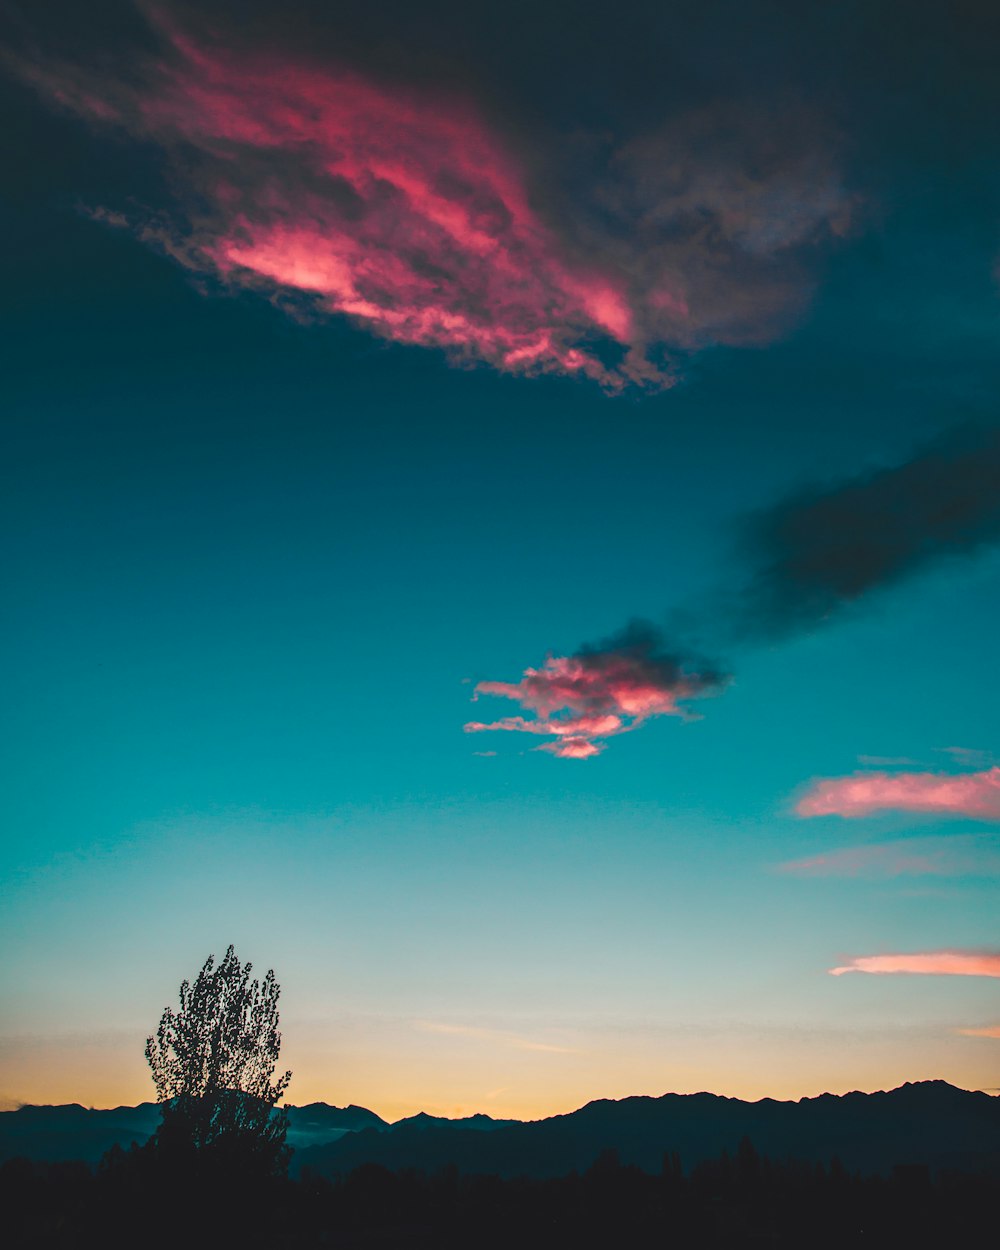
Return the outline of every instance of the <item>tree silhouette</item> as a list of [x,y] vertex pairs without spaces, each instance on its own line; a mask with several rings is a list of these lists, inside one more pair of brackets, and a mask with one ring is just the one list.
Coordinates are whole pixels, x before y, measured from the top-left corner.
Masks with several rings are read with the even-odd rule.
[[231,944],[217,967],[211,954],[192,985],[187,979],[180,985],[179,1010],[165,1008],[155,1035],[148,1037],[145,1048],[163,1115],[156,1145],[169,1153],[195,1152],[218,1159],[229,1158],[243,1167],[254,1162],[269,1171],[283,1170],[287,1162],[285,1113],[275,1110],[291,1079],[290,1071],[273,1080],[281,1042],[277,1004],[281,990],[271,969],[262,982],[250,979],[252,963],[241,964]]

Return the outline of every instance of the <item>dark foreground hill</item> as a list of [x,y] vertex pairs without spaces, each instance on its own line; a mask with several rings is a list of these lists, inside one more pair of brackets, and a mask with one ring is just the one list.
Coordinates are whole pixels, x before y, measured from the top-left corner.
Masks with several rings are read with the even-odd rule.
[[310,1175],[297,1180],[261,1173],[248,1155],[235,1171],[221,1156],[182,1157],[142,1151],[112,1153],[96,1171],[81,1163],[46,1163],[14,1159],[0,1165],[0,1205],[5,1212],[4,1244],[14,1250],[206,1250],[320,1250],[588,1250],[882,1250],[923,1250],[996,1244],[996,1177],[900,1166],[888,1178],[847,1174],[842,1168],[769,1160],[743,1141],[735,1156],[704,1160],[685,1175],[675,1156],[655,1175],[621,1164],[613,1150],[604,1152],[587,1171],[549,1180],[461,1174],[458,1170],[393,1172],[371,1163],[333,1181]]
[[588,1169],[604,1150],[616,1150],[621,1162],[657,1174],[667,1153],[678,1154],[685,1169],[725,1151],[735,1155],[744,1136],[767,1157],[827,1164],[835,1157],[850,1171],[886,1175],[895,1165],[915,1164],[966,1171],[1000,1170],[1000,1098],[958,1089],[940,1080],[905,1085],[889,1092],[826,1095],[791,1103],[767,1099],[753,1103],[703,1093],[593,1102],[573,1113],[535,1122],[506,1124],[484,1134],[450,1121],[416,1125],[405,1121],[388,1132],[363,1132],[346,1135],[337,1142],[296,1151],[292,1172],[300,1174],[305,1166],[326,1177],[342,1176],[363,1164],[378,1164],[393,1170],[412,1168],[434,1171],[454,1164],[461,1172],[502,1176],[554,1177]]

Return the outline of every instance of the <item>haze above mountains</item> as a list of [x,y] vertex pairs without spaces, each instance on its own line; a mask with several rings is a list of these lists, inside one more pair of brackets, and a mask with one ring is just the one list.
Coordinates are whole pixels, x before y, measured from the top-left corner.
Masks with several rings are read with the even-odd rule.
[[[616,1150],[622,1163],[658,1173],[666,1154],[677,1153],[685,1170],[726,1150],[734,1155],[745,1136],[763,1156],[827,1165],[836,1157],[848,1170],[884,1174],[900,1163],[972,1172],[1000,1170],[1000,1098],[956,1088],[942,1081],[923,1081],[885,1092],[823,1095],[790,1103],[766,1099],[752,1103],[705,1093],[594,1101],[571,1113],[533,1122],[500,1121],[481,1114],[453,1121],[422,1114],[390,1124],[361,1106],[339,1108],[320,1103],[288,1108],[293,1175],[307,1167],[324,1176],[344,1174],[366,1163],[434,1171],[452,1165],[467,1173],[545,1177],[587,1170],[605,1150]],[[41,1160],[81,1159],[94,1165],[108,1148],[145,1142],[159,1124],[159,1107],[153,1102],[137,1106],[93,1111],[79,1106],[28,1106],[0,1114],[0,1159],[21,1156]]]

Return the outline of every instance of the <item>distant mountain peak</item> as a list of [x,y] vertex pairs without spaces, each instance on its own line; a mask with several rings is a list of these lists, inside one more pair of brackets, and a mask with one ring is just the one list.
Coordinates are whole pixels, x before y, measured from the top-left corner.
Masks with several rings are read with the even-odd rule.
[[475,1113],[466,1117],[450,1118],[431,1115],[425,1112],[419,1112],[411,1116],[397,1121],[390,1126],[392,1131],[412,1129],[424,1130],[440,1126],[453,1129],[463,1128],[484,1131],[520,1122],[522,1121],[497,1120],[485,1113]]

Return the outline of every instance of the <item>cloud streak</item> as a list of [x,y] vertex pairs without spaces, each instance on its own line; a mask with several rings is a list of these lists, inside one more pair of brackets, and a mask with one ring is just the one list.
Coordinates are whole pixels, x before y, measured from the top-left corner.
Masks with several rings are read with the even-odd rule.
[[1000,874],[1000,854],[977,846],[973,839],[917,838],[855,847],[843,848],[779,864],[776,869],[780,873],[798,877],[831,877],[884,879],[902,876],[933,876],[950,877]]
[[989,1038],[994,1039],[1000,1039],[1000,1025],[995,1025],[979,1028],[974,1028],[956,1029],[955,1032],[964,1036]]
[[536,1041],[516,1034],[474,1026],[424,1021],[416,1021],[416,1027],[421,1031],[480,1040],[519,1050],[558,1054],[574,1054],[579,1052],[574,1048]]
[[[635,385],[662,388],[673,384],[677,357],[711,343],[760,343],[781,334],[808,298],[812,283],[806,258],[817,244],[846,230],[854,206],[831,153],[837,144],[803,109],[796,123],[735,101],[669,119],[648,134],[594,148],[579,185],[560,184],[560,142],[547,151],[498,133],[471,100],[367,76],[343,64],[308,63],[299,55],[191,33],[157,10],[151,18],[160,52],[131,57],[118,78],[77,65],[40,60],[19,69],[50,100],[103,128],[114,128],[158,149],[171,176],[175,203],[147,214],[100,209],[107,224],[126,222],[139,236],[192,270],[233,289],[259,291],[299,314],[345,316],[387,340],[443,349],[457,362],[485,362],[504,372],[583,375],[614,392]],[[544,190],[530,172],[547,170]]]
[[969,818],[985,821],[1000,821],[1000,765],[983,771],[963,774],[924,772],[859,772],[847,777],[824,779],[813,782],[806,794],[797,801],[795,811],[805,817],[835,815],[850,819],[868,816],[881,811],[898,810]]
[[554,738],[536,748],[566,759],[587,759],[603,751],[606,738],[630,732],[652,717],[671,716],[689,720],[694,716],[687,703],[718,693],[728,683],[728,674],[705,664],[694,667],[690,661],[662,650],[659,632],[650,625],[636,621],[620,634],[595,647],[583,648],[571,657],[550,656],[539,669],[527,669],[518,682],[482,681],[475,686],[474,698],[493,696],[516,701],[530,716],[515,715],[488,722],[470,721],[464,727],[466,733],[513,732]]
[[953,950],[935,952],[906,954],[889,954],[859,957],[852,959],[846,964],[829,970],[830,975],[837,976],[855,972],[879,975],[898,974],[972,976],[996,978],[1000,977],[1000,953]]

